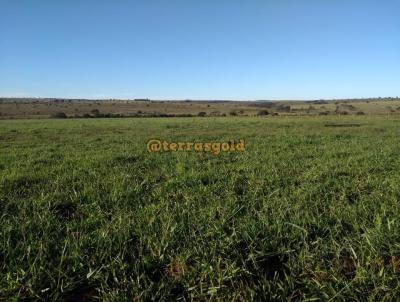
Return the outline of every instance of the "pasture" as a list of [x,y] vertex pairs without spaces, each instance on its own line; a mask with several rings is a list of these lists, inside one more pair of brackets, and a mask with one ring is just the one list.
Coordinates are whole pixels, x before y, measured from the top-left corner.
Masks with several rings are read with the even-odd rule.
[[[222,300],[227,301],[258,300],[310,301],[315,300],[393,300],[400,295],[399,277],[400,273],[400,119],[395,116],[350,116],[283,117],[241,117],[98,119],[28,119],[0,121],[0,300],[6,301],[19,299],[81,301],[100,299],[104,301]],[[151,137],[174,141],[220,141],[245,139],[247,152],[218,154],[190,152],[147,153],[145,144]]]

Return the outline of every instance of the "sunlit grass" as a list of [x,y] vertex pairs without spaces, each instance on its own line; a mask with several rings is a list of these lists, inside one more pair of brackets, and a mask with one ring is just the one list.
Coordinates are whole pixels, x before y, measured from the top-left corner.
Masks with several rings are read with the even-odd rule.
[[[396,118],[348,117],[207,118],[32,120],[0,121],[0,204],[1,216],[0,239],[0,298],[7,300],[14,298],[30,298],[46,300],[75,299],[83,295],[99,297],[103,300],[168,300],[182,298],[200,300],[300,300],[317,298],[324,300],[393,300],[399,295],[400,251],[400,142],[400,120]],[[147,153],[145,144],[151,137],[177,141],[246,140],[246,153],[193,153]]]

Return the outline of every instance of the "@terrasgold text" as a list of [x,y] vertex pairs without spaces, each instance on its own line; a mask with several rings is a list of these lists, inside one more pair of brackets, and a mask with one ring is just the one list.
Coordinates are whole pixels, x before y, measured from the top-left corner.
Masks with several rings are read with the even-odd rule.
[[210,152],[216,155],[225,152],[243,152],[246,150],[245,141],[244,139],[239,139],[238,141],[230,140],[226,142],[172,142],[164,140],[154,139],[150,139],[147,143],[147,151],[152,153],[155,152]]

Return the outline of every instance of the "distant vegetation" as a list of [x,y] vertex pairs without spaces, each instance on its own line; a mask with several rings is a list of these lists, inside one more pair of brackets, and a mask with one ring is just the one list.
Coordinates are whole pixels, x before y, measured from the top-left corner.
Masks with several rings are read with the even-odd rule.
[[269,115],[269,111],[267,110],[260,110],[257,114],[258,116],[262,116]]
[[63,112],[57,112],[53,114],[50,116],[53,118],[67,118],[67,115]]
[[84,100],[62,99],[24,99],[2,98],[0,102],[0,118],[32,118],[36,117],[47,118],[63,118],[58,113],[64,113],[67,118],[111,118],[134,117],[197,117],[212,116],[216,117],[231,116],[260,116],[266,110],[269,116],[286,116],[295,115],[299,116],[332,115],[359,115],[360,111],[367,115],[395,115],[400,114],[400,99],[396,98],[367,99],[359,100],[327,100],[305,101],[235,101],[159,101],[146,99],[124,100]]

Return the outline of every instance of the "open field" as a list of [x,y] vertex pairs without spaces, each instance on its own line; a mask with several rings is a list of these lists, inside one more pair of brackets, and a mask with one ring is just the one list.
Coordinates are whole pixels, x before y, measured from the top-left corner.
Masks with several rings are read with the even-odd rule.
[[[239,301],[244,300],[350,300],[391,301],[400,296],[400,118],[396,116],[332,116],[307,117],[271,117],[96,119],[25,119],[0,121],[0,300],[23,299],[81,301],[95,297],[108,301],[174,300],[178,299]],[[145,144],[151,137],[174,141],[221,141],[245,139],[247,152],[221,154],[186,152],[147,153]]]
[[400,115],[400,98],[394,98],[342,100],[292,101],[172,101],[134,100],[84,100],[62,99],[24,99],[0,98],[0,118],[4,119],[13,118],[47,118],[59,113],[63,113],[68,117],[143,117],[167,115],[174,116],[181,116],[188,115],[195,116],[199,115],[208,116],[254,116],[266,111],[271,115],[294,115],[298,116],[321,115]]

